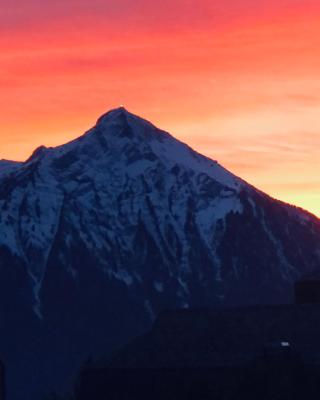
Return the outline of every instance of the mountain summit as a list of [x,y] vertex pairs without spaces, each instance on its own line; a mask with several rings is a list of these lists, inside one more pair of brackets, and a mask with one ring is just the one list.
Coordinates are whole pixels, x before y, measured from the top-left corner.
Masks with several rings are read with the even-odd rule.
[[38,400],[49,387],[63,388],[64,378],[72,375],[85,357],[111,351],[134,336],[147,330],[159,311],[169,308],[287,303],[292,300],[292,285],[295,280],[320,268],[320,223],[317,218],[302,210],[272,199],[226,170],[216,162],[201,155],[155,126],[120,107],[101,116],[95,126],[78,139],[56,148],[39,147],[25,163],[0,162],[0,317],[1,333],[0,354],[12,367],[9,374],[9,399],[18,400],[28,398]]

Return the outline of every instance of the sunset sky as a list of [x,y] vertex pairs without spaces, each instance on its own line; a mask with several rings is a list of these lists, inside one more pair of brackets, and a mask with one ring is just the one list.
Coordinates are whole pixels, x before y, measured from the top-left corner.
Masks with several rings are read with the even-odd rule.
[[59,0],[55,1],[31,0],[1,0],[0,23],[0,128],[0,158],[25,160],[38,145],[55,146],[74,138],[93,125],[98,116],[111,108],[124,104],[127,109],[148,119],[201,152],[217,160],[227,168],[272,196],[300,206],[320,216],[320,0],[164,0],[157,2],[150,0]]

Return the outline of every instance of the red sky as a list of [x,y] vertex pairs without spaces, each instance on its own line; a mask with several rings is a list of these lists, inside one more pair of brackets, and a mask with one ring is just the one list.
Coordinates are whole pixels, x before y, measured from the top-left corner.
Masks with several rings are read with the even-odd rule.
[[215,159],[234,172],[273,196],[303,207],[320,216],[320,2],[316,0],[163,0],[158,3],[148,0],[70,0],[51,2],[36,0],[2,0],[0,16],[0,158],[23,160],[40,144],[51,146],[63,143],[79,135],[93,125],[98,116],[109,109],[124,104],[126,108],[152,121],[201,152]]

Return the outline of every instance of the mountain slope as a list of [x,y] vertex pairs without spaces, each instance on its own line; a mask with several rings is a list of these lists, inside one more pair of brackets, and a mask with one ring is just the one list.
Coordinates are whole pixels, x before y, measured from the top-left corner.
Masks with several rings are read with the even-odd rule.
[[[30,363],[39,365],[37,381],[43,383],[42,391],[49,383],[58,382],[88,354],[97,354],[103,345],[108,351],[148,328],[156,315],[164,308],[189,307],[211,305],[238,305],[291,302],[292,281],[318,268],[320,259],[320,223],[317,218],[304,211],[272,199],[227,171],[217,163],[199,154],[148,122],[120,108],[103,115],[94,127],[81,137],[65,145],[54,148],[41,147],[24,163],[0,167],[0,323],[5,327],[2,348],[6,359],[22,357],[16,349],[16,341],[20,341],[21,350]],[[31,374],[24,384],[34,394],[41,389],[30,384]],[[12,376],[21,375],[27,366],[16,366]],[[12,398],[23,398],[16,390]]]

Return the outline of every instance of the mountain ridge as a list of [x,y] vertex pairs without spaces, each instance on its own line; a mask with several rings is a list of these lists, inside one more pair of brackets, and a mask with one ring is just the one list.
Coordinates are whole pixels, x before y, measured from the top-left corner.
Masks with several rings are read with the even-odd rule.
[[[103,114],[98,118],[94,127],[90,129],[83,134],[63,144],[52,147],[48,147],[40,144],[25,161],[19,161],[4,159],[0,160],[0,175],[2,171],[10,171],[11,167],[17,167],[22,166],[40,157],[45,156],[46,152],[55,151],[70,145],[76,144],[87,136],[92,135],[95,128],[99,127],[99,125],[104,123],[105,120],[113,116],[115,117],[121,115],[127,119],[128,117],[132,119],[143,123],[146,127],[150,127],[163,135],[172,139],[182,144],[196,154],[212,163],[215,163],[225,170],[227,169],[223,167],[215,160],[212,160],[211,158],[200,153],[185,143],[175,138],[168,132],[158,128],[148,120],[140,117],[130,112],[125,107],[122,106],[112,109]],[[238,180],[264,195],[268,196],[272,199],[278,201],[278,202],[304,212],[319,219],[319,217],[308,210],[294,204],[286,202],[270,195],[234,174],[227,172],[231,174]]]

